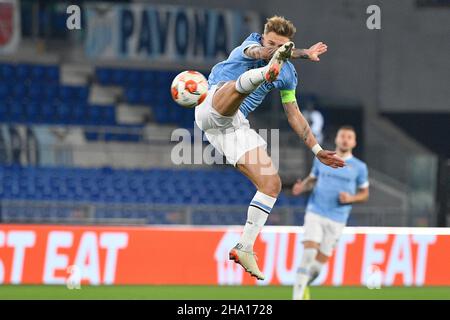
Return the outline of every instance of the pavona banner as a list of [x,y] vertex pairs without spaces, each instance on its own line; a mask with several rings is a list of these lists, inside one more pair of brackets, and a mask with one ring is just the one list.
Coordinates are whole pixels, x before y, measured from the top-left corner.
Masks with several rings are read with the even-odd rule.
[[[93,285],[108,284],[152,284],[255,285],[291,285],[302,254],[302,228],[290,227],[266,227],[258,238],[255,249],[258,255],[258,262],[266,277],[265,281],[257,281],[244,273],[241,267],[228,260],[228,253],[238,240],[242,228],[232,227],[206,227],[202,228],[176,227],[114,227],[23,225],[0,225],[0,284],[66,284],[76,282]],[[345,231],[330,261],[314,284],[328,285],[409,286],[450,285],[450,229],[416,228],[349,228]]]
[[13,53],[16,51],[20,41],[21,36],[20,17],[20,4],[18,0],[0,0],[0,54],[8,54]]
[[239,45],[242,40],[252,32],[261,31],[261,23],[260,16],[253,12],[247,12],[189,7],[142,4],[115,4],[95,3],[86,5],[87,35],[85,43],[85,50],[88,57],[95,58],[130,59],[175,62],[212,62],[226,57],[235,46]]

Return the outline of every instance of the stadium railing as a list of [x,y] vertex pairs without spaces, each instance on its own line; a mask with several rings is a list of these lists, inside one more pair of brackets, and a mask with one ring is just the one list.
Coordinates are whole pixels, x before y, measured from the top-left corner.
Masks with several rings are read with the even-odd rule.
[[[40,223],[63,224],[114,225],[165,225],[169,224],[180,225],[242,225],[245,221],[248,207],[241,205],[206,205],[198,204],[192,205],[148,204],[102,203],[50,201],[8,200],[0,201],[1,219],[2,223]],[[432,226],[433,215],[416,216],[395,207],[391,208],[385,207],[365,207],[356,209],[351,215],[347,225],[354,226]],[[268,220],[268,225],[302,225],[305,208],[301,206],[290,206],[284,205],[275,207]]]

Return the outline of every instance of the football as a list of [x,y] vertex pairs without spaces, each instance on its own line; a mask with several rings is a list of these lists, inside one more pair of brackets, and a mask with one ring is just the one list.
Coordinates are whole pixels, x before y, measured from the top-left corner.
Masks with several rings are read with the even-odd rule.
[[202,103],[206,97],[208,89],[207,79],[199,72],[195,71],[185,71],[180,73],[176,76],[172,82],[171,87],[171,93],[172,97],[180,106],[188,108],[193,108]]

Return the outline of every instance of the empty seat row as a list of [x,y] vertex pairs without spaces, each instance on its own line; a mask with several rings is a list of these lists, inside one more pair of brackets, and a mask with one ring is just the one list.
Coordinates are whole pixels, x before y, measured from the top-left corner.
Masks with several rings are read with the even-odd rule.
[[85,125],[116,125],[115,107],[111,106],[105,106],[89,105],[85,103],[39,103],[35,102],[27,103],[13,102],[11,103],[0,103],[0,122],[10,122],[32,124],[62,124]]
[[96,76],[97,80],[100,84],[107,85],[133,86],[142,87],[147,87],[148,89],[160,87],[162,85],[168,85],[170,88],[170,84],[175,77],[180,72],[178,71],[150,70],[142,70],[119,68],[96,68]]
[[24,82],[33,81],[37,81],[51,83],[58,83],[60,76],[59,67],[55,65],[48,65],[26,64],[18,64],[2,63],[0,66],[0,81],[10,81],[8,82],[17,81]]
[[[0,199],[14,199],[44,201],[95,202],[112,203],[137,203],[174,204],[247,205],[255,194],[255,189],[251,182],[233,169],[213,169],[191,170],[162,169],[144,170],[83,169],[63,168],[42,168],[6,166],[0,168]],[[279,205],[289,205],[292,201],[282,193],[278,201]]]
[[57,100],[67,102],[86,102],[89,94],[89,88],[84,86],[71,86],[52,84],[34,83],[30,84],[26,84],[19,82],[0,82],[0,101],[15,101],[19,100],[30,101],[53,101]]
[[155,121],[162,124],[176,124],[181,127],[192,128],[194,124],[194,111],[191,109],[182,108],[174,102],[171,96],[170,89],[171,83],[179,71],[147,70],[142,70],[119,68],[107,68],[104,67],[96,69],[96,77],[98,82],[104,85],[115,85],[124,87],[124,92],[123,99],[132,105],[149,105],[152,109]]

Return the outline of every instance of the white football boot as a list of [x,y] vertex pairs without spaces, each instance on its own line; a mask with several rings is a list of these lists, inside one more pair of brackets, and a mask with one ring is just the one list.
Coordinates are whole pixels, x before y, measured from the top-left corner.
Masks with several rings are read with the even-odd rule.
[[251,276],[255,277],[259,280],[264,280],[265,277],[263,273],[260,271],[256,262],[256,257],[254,252],[250,252],[242,250],[242,245],[238,244],[230,251],[229,255],[229,259],[239,264],[244,268],[246,272],[250,273]]
[[269,62],[267,66],[267,70],[265,74],[265,80],[268,82],[274,82],[277,78],[285,61],[286,61],[290,58],[295,45],[291,40],[281,46],[274,54]]

